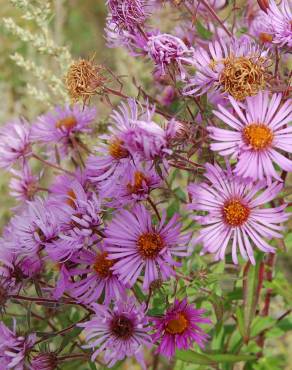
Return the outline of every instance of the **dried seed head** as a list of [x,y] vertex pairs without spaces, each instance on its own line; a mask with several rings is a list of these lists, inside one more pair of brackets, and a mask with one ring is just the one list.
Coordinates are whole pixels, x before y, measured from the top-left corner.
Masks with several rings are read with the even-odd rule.
[[255,57],[237,57],[231,56],[224,59],[224,67],[220,75],[219,82],[223,91],[229,94],[239,101],[243,100],[248,96],[255,96],[259,91],[265,89],[267,77],[266,67],[267,61],[265,58]]
[[82,100],[85,104],[90,97],[101,93],[103,89],[106,78],[103,76],[104,68],[103,66],[97,65],[91,60],[79,59],[81,60],[76,61],[70,66],[65,79],[66,86],[70,97],[74,101]]

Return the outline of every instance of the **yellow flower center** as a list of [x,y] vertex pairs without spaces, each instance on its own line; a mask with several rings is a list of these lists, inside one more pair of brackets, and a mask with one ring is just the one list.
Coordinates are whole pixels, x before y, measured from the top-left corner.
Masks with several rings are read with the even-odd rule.
[[114,265],[114,261],[108,259],[108,255],[105,251],[97,256],[94,265],[94,269],[98,274],[100,277],[104,278],[108,277],[112,275],[111,267]]
[[115,159],[120,159],[128,157],[128,151],[123,147],[123,143],[120,139],[114,138],[109,145],[109,152],[111,156]]
[[164,243],[160,235],[154,232],[149,232],[142,234],[139,238],[137,243],[139,251],[143,258],[155,258],[163,248],[164,247]]
[[165,330],[167,333],[175,335],[176,334],[181,334],[187,329],[188,325],[188,321],[185,316],[181,313],[178,313],[176,317],[168,322],[166,327]]
[[65,129],[69,130],[74,128],[77,125],[77,121],[75,117],[74,116],[70,116],[56,122],[56,128]]
[[247,220],[249,216],[250,212],[249,208],[237,199],[233,199],[226,202],[223,207],[223,216],[226,223],[230,226],[235,227],[243,225]]
[[274,135],[271,129],[265,125],[261,124],[251,124],[247,126],[246,126],[243,131],[243,137],[244,141],[248,144],[255,150],[262,150],[266,149],[271,146],[274,136]]
[[219,82],[223,91],[229,94],[239,101],[244,99],[248,96],[256,95],[259,91],[264,89],[266,84],[266,76],[264,64],[265,60],[264,58],[256,58],[239,57],[229,56],[223,60],[224,67],[221,73],[219,78]]

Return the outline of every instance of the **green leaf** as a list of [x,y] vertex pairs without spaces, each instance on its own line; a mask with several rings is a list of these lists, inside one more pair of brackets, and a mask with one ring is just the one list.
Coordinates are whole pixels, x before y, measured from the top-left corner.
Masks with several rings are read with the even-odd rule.
[[211,360],[207,357],[203,355],[190,350],[182,351],[184,350],[177,350],[176,353],[176,358],[185,362],[186,362],[203,365],[210,365],[214,364],[214,361]]
[[183,361],[192,363],[196,364],[207,365],[213,365],[217,363],[231,363],[251,361],[256,359],[256,355],[236,354],[200,354],[190,350],[185,351],[177,350],[176,353],[176,358]]
[[272,327],[276,322],[276,320],[270,317],[266,317],[258,316],[253,320],[251,327],[251,333],[250,333],[252,337],[255,337],[263,331],[267,329]]
[[256,356],[255,355],[237,354],[217,354],[209,355],[208,353],[208,358],[213,360],[214,362],[223,363],[234,363],[243,361],[244,362],[249,361],[256,360]]
[[203,26],[203,25],[198,19],[195,24],[196,28],[197,31],[200,37],[205,40],[210,40],[212,37],[213,33]]
[[260,261],[262,257],[259,253],[255,266],[251,265],[249,261],[244,269],[243,292],[243,306],[244,328],[244,342],[248,343],[250,335],[250,327],[255,315],[257,305],[259,297],[258,291],[260,275],[263,273],[263,266]]

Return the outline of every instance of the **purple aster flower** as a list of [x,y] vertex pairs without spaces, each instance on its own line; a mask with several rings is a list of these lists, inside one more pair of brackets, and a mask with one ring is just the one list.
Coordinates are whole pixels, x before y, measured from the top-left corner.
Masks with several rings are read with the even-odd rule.
[[112,188],[108,187],[106,183],[105,186],[101,186],[99,195],[103,198],[110,198],[112,199],[109,203],[110,206],[117,208],[122,206],[128,204],[147,199],[151,190],[159,187],[162,181],[156,172],[152,164],[148,162],[143,164],[138,162],[136,165],[129,163],[129,165],[124,173]]
[[30,365],[30,370],[53,370],[57,369],[58,361],[56,354],[52,352],[41,352],[34,356],[30,362],[31,366]]
[[27,162],[25,162],[21,170],[9,169],[13,176],[10,181],[9,185],[10,191],[10,195],[14,197],[20,201],[33,200],[35,195],[38,190],[39,181],[38,177],[32,174],[32,170]]
[[155,332],[152,337],[153,342],[159,341],[159,345],[157,349],[157,352],[164,355],[169,358],[173,357],[176,349],[187,349],[192,348],[193,343],[197,343],[200,348],[204,348],[206,342],[209,336],[202,330],[198,324],[208,324],[212,321],[202,316],[206,311],[203,309],[197,309],[188,303],[186,299],[180,301],[176,299],[174,303],[167,311],[163,317],[153,319],[155,330]]
[[182,79],[185,77],[185,72],[182,64],[190,64],[189,60],[193,54],[193,50],[185,45],[185,43],[179,38],[170,34],[157,34],[149,37],[144,49],[148,52],[149,57],[153,60],[156,65],[157,70],[161,75],[165,75],[167,67],[171,64],[175,65],[177,67]]
[[36,334],[31,334],[26,337],[16,335],[16,323],[14,320],[14,327],[12,331],[2,323],[4,322],[0,322],[0,349],[1,369],[5,369],[24,370],[24,365],[25,357],[27,353],[32,347],[34,343],[36,338]]
[[250,177],[254,180],[273,177],[281,181],[273,166],[273,162],[286,171],[292,171],[292,161],[287,158],[278,151],[292,153],[292,127],[287,127],[287,125],[292,119],[292,108],[291,99],[281,105],[282,96],[279,94],[274,94],[269,100],[269,92],[263,92],[254,97],[248,97],[245,103],[239,105],[231,96],[229,100],[234,110],[234,114],[219,104],[218,111],[214,111],[215,115],[234,130],[229,130],[209,126],[208,128],[211,138],[218,142],[211,144],[211,149],[219,152],[222,156],[231,155],[239,160],[235,169],[236,174],[243,177]]
[[52,198],[51,202],[58,210],[60,214],[63,214],[63,219],[60,223],[60,232],[58,236],[59,238],[51,242],[46,244],[46,251],[53,260],[62,262],[68,259],[76,252],[87,245],[88,247],[100,239],[102,222],[101,215],[101,206],[100,202],[97,198],[96,194],[90,191],[86,191],[82,185],[76,180],[71,182],[66,195],[61,198],[58,196]]
[[139,305],[133,297],[116,301],[113,309],[107,306],[96,304],[92,304],[95,314],[90,321],[83,323],[77,325],[84,328],[87,343],[89,344],[84,347],[95,349],[92,358],[93,362],[101,352],[105,351],[104,358],[108,367],[112,367],[116,362],[122,360],[126,357],[130,357],[135,356],[137,360],[142,366],[146,370],[146,367],[144,362],[142,349],[143,345],[151,346],[151,338],[148,333],[150,329],[148,323],[145,313],[145,307]]
[[58,208],[51,205],[40,198],[38,198],[32,202],[27,202],[27,206],[21,213],[14,216],[10,222],[10,239],[8,244],[11,249],[23,256],[33,256],[47,243],[51,242],[60,232],[60,220],[62,215],[58,210]]
[[[42,261],[38,255],[29,256],[23,256],[9,248],[8,245],[12,242],[4,237],[0,239],[0,258],[1,262],[0,271],[0,275],[12,281],[19,287],[21,286],[25,279],[35,277],[41,272],[43,266]],[[5,232],[6,235],[6,229]]]
[[107,258],[107,253],[102,250],[98,252],[94,250],[83,250],[75,257],[71,257],[71,262],[78,265],[68,271],[70,276],[74,278],[74,282],[69,284],[68,290],[72,296],[76,298],[80,303],[89,304],[98,300],[104,292],[104,304],[110,304],[111,300],[121,298],[126,288],[121,284],[116,275],[113,274],[112,267],[114,265],[114,261]]
[[231,249],[233,262],[238,264],[237,253],[238,247],[243,258],[250,260],[252,264],[255,264],[253,249],[252,245],[254,245],[263,252],[274,253],[274,248],[267,243],[264,239],[279,238],[283,238],[280,232],[283,228],[280,224],[288,219],[289,215],[284,212],[285,204],[274,208],[264,208],[267,204],[277,196],[282,187],[282,183],[274,183],[268,186],[265,181],[255,183],[238,177],[233,175],[230,168],[225,171],[217,165],[207,164],[205,176],[208,181],[197,184],[191,184],[188,189],[192,198],[192,202],[189,206],[190,210],[208,212],[208,214],[203,216],[194,216],[193,218],[199,223],[206,226],[200,231],[196,242],[204,244],[202,254],[207,253],[215,253],[215,260],[223,260],[228,244],[232,241]]
[[57,143],[61,144],[61,149],[65,153],[71,143],[70,137],[78,133],[90,133],[92,130],[91,126],[96,116],[96,109],[87,106],[83,107],[77,104],[72,106],[56,107],[54,111],[49,112],[44,115],[40,116],[32,127],[32,138],[43,143]]
[[265,20],[272,30],[273,42],[274,43],[282,47],[287,46],[288,48],[292,48],[292,28],[291,24],[292,18],[292,11],[291,2],[287,0],[282,0],[280,5],[277,6],[274,0],[269,0],[269,6],[266,13]]
[[109,10],[110,14],[111,21],[120,32],[123,30],[137,31],[141,28],[150,14],[151,8],[153,5],[153,1],[139,0],[107,0],[106,4]]
[[106,244],[105,249],[108,253],[109,259],[119,259],[111,269],[118,275],[120,280],[125,284],[134,285],[134,284],[143,271],[144,273],[143,289],[147,289],[152,282],[158,279],[164,280],[175,274],[174,267],[181,265],[173,259],[173,256],[183,257],[187,255],[187,245],[190,238],[190,234],[180,234],[181,224],[178,220],[178,215],[174,215],[168,223],[166,223],[166,215],[164,214],[160,223],[157,225],[152,225],[151,215],[144,206],[139,204],[133,208],[131,212],[127,210],[123,210],[116,215],[106,229],[105,234],[106,236],[105,240]]
[[11,167],[14,164],[20,159],[23,159],[31,155],[31,129],[29,125],[26,121],[22,120],[16,120],[18,121],[11,122],[5,125],[0,131],[0,167],[7,168]]
[[102,155],[98,156],[90,156],[87,163],[87,167],[89,179],[98,186],[102,182],[104,187],[113,188],[120,177],[123,176],[130,162],[135,163],[142,160],[151,160],[157,157],[161,159],[172,153],[171,146],[172,141],[175,137],[180,127],[179,123],[174,120],[167,122],[166,128],[163,128],[153,121],[153,117],[155,108],[147,105],[145,110],[140,103],[133,99],[129,99],[127,104],[122,102],[118,110],[114,111],[112,115],[113,124],[109,129],[111,135],[105,135],[101,138],[106,140],[107,144],[101,144],[96,150]]
[[267,56],[268,52],[260,50],[259,45],[246,36],[237,40],[233,40],[226,42],[222,40],[209,43],[209,52],[202,48],[197,49],[194,54],[193,63],[196,69],[196,75],[190,78],[184,90],[185,95],[201,95],[212,89],[219,89],[222,93],[231,95],[237,100],[242,100],[246,97],[255,95],[266,87],[268,61]]
[[269,23],[267,23],[267,19],[266,13],[260,11],[256,16],[252,18],[251,23],[250,21],[248,25],[249,29],[249,33],[257,38],[261,43],[265,44],[265,46],[269,46],[271,43],[273,39],[273,31]]

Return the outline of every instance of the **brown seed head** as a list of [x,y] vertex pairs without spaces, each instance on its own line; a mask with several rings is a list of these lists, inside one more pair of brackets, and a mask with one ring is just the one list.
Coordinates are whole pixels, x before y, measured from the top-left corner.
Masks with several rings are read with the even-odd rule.
[[69,95],[73,101],[82,100],[85,104],[89,98],[94,95],[102,92],[106,80],[103,75],[104,67],[97,65],[91,60],[79,59],[81,60],[75,61],[69,68],[65,80],[66,85]]

